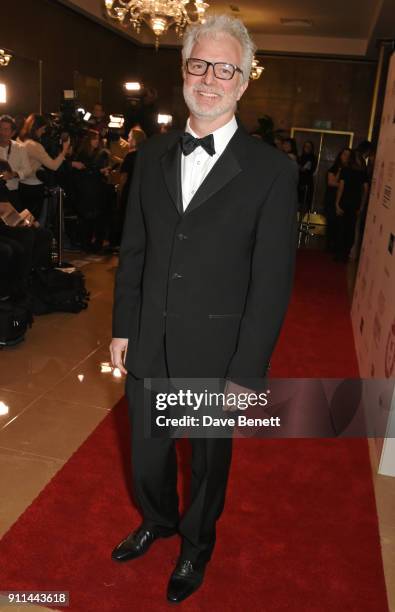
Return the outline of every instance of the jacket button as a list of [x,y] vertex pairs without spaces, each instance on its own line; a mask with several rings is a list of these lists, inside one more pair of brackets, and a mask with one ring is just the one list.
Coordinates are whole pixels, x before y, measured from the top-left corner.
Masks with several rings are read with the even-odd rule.
[[184,240],[188,238],[187,236],[181,233],[180,232],[177,236],[178,239],[180,240]]
[[177,279],[181,279],[182,277],[182,275],[178,273],[174,273],[172,276],[173,281],[174,280]]

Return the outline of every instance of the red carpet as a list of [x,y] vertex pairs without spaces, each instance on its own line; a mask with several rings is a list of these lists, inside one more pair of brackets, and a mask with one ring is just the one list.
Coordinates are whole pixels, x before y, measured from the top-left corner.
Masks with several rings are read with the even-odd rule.
[[[226,508],[218,529],[218,543],[202,589],[180,607],[189,611],[212,611],[319,612],[384,612],[388,611],[380,550],[375,504],[366,442],[362,440],[240,440],[236,440]],[[165,589],[179,546],[177,538],[157,542],[145,558],[119,566],[110,560],[111,548],[138,523],[138,515],[128,498],[129,458],[126,406],[121,401],[85,442],[4,537],[0,545],[1,570],[0,589],[69,590],[71,599],[70,612],[92,612],[166,610]],[[304,376],[351,377],[357,375],[344,271],[323,254],[300,252],[296,284],[292,305],[273,361],[272,374],[276,376]],[[184,463],[188,453],[182,452]]]

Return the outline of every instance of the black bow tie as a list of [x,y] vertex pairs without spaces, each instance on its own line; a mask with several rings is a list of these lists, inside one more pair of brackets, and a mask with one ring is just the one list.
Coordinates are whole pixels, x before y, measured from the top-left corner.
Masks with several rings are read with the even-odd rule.
[[210,134],[202,138],[195,138],[192,134],[185,132],[181,138],[181,145],[182,151],[184,155],[188,155],[194,151],[199,145],[211,156],[215,154],[214,139],[213,134]]

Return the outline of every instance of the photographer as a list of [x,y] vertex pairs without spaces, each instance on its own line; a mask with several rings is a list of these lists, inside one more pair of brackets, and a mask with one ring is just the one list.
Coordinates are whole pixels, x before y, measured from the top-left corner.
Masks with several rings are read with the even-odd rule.
[[90,129],[98,132],[102,138],[106,137],[108,130],[108,118],[105,112],[101,103],[96,103],[93,108],[91,117],[88,122]]
[[20,181],[20,194],[23,207],[27,208],[37,219],[40,215],[43,207],[44,199],[44,182],[39,178],[41,169],[45,168],[56,172],[65,160],[70,147],[70,140],[68,139],[62,142],[60,154],[55,158],[51,158],[47,153],[40,141],[47,127],[47,120],[42,115],[36,114],[31,114],[26,120],[20,134],[19,139],[24,144],[32,170],[31,175]]
[[8,115],[2,115],[0,118],[0,160],[5,160],[11,167],[3,172],[3,179],[5,180],[8,191],[8,199],[18,211],[20,206],[18,191],[19,191],[19,180],[27,178],[32,173],[32,169],[30,165],[25,147],[19,143],[12,139],[16,131],[16,125],[12,117]]
[[4,189],[0,189],[0,285],[0,298],[11,296],[16,298],[25,297],[28,289],[28,279],[32,269],[47,268],[51,265],[50,254],[51,232],[39,226],[32,215],[19,214],[7,199],[7,193]]

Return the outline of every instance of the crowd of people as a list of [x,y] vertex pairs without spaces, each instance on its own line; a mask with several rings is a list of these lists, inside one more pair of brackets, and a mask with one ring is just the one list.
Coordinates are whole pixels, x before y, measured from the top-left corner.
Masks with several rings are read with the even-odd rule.
[[[372,178],[374,162],[374,148],[370,142],[366,140],[360,143],[356,149],[345,148],[340,151],[326,173],[326,185],[324,201],[324,212],[326,219],[326,250],[332,253],[336,262],[348,262],[353,245],[359,254],[365,224],[370,183]],[[314,191],[318,159],[312,141],[305,141],[302,146],[301,154],[298,156],[297,145],[295,138],[283,137],[277,134],[274,139],[275,146],[286,154],[294,164],[298,165],[299,175],[299,184],[298,188],[300,221],[306,212],[310,210],[313,202]]]
[[[48,143],[50,125],[46,117],[35,113],[18,122],[8,115],[0,116],[0,300],[25,292],[31,268],[50,266],[50,247],[53,236],[48,221],[51,216],[48,186],[51,182],[62,186],[66,194],[66,208],[73,216],[75,222],[68,238],[69,246],[90,253],[116,252],[120,242],[128,195],[137,149],[147,137],[140,124],[132,127],[127,136],[118,129],[109,130],[107,117],[101,104],[96,104],[84,131],[72,139],[66,134],[61,134],[55,154]],[[359,236],[362,236],[373,160],[373,150],[369,142],[364,142],[355,151],[347,148],[340,151],[328,172],[325,204],[327,249],[332,252],[337,261],[347,261],[355,240],[356,226],[359,217]],[[295,139],[275,133],[273,145],[285,153],[299,169],[299,209],[301,217],[311,208],[317,167],[317,157],[312,140],[304,142],[299,155]]]
[[145,140],[146,136],[140,126],[131,128],[126,141],[118,130],[108,130],[108,121],[103,112],[101,105],[95,105],[91,120],[84,131],[71,139],[68,134],[61,134],[57,144],[57,152],[53,153],[53,138],[47,139],[50,126],[48,119],[40,114],[30,114],[19,127],[10,115],[0,116],[0,299],[5,300],[12,296],[18,296],[26,292],[30,270],[40,267],[44,268],[51,265],[51,243],[54,233],[50,221],[53,215],[50,185],[59,185],[64,188],[66,196],[66,210],[76,219],[69,246],[90,253],[102,252],[106,240],[106,252],[116,250],[120,242],[128,192],[138,146]]

